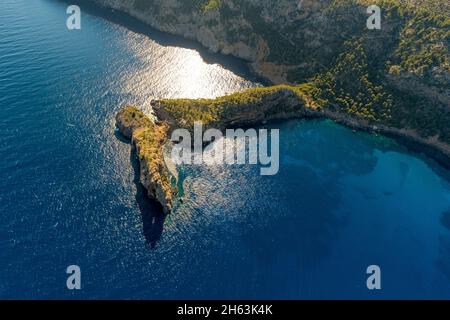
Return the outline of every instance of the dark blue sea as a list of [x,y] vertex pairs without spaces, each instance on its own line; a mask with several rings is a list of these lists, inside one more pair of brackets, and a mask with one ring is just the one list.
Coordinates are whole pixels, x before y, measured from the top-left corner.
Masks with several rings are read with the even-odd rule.
[[[353,132],[328,120],[292,121],[269,125],[280,130],[280,172],[274,176],[260,176],[258,166],[202,166],[181,168],[185,202],[165,218],[156,204],[146,198],[138,180],[137,165],[129,145],[115,130],[114,115],[124,103],[133,103],[147,110],[152,97],[213,97],[259,85],[241,61],[205,52],[195,44],[151,29],[119,13],[82,6],[82,30],[66,29],[67,3],[53,0],[2,0],[0,4],[0,299],[101,299],[286,298],[450,298],[450,173],[422,155],[414,154],[385,137]],[[66,286],[68,265],[80,265],[82,290],[69,291]],[[381,267],[381,290],[368,290],[366,269],[370,264]]]

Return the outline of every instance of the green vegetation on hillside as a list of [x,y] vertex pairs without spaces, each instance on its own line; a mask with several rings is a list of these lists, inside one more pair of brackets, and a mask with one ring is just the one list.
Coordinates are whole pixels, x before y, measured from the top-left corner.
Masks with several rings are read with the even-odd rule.
[[[302,91],[302,99],[312,105],[366,121],[414,131],[424,137],[437,136],[441,140],[450,144],[450,8],[448,0],[335,0],[305,1],[303,6],[296,11],[282,11],[292,4],[286,0],[248,1],[192,0],[178,2],[181,11],[194,17],[203,16],[205,26],[224,33],[227,44],[243,43],[252,48],[267,48],[259,62],[270,62],[276,65],[287,66],[287,79],[292,85],[287,89]],[[195,120],[211,123],[217,122],[238,105],[243,106],[256,102],[273,91],[279,90],[279,87],[256,89],[214,100],[165,100],[168,110],[183,123],[191,123]],[[370,5],[379,5],[382,15],[381,30],[368,30],[366,26],[367,15],[366,8]],[[137,0],[139,6],[160,5],[158,0]],[[212,10],[216,13],[209,15],[203,14]],[[175,15],[172,23],[178,23]],[[197,19],[191,23],[203,23]],[[277,17],[270,15],[278,11]]]
[[[251,88],[244,91],[220,97],[216,99],[164,99],[160,100],[164,109],[176,122],[179,127],[192,128],[194,122],[201,122],[207,126],[214,126],[220,128],[224,124],[230,123],[235,119],[241,117],[247,121],[252,121],[248,115],[261,112],[268,118],[284,113],[290,113],[294,114],[298,111],[297,109],[303,106],[313,111],[321,107],[311,99],[311,94],[314,90],[314,87],[309,85],[294,86],[284,85],[261,87]],[[286,103],[278,104],[277,100],[284,102],[286,97],[292,98],[296,102],[289,105]]]
[[371,81],[367,61],[367,57],[361,40],[353,40],[346,43],[347,48],[338,58],[336,62],[330,69],[315,77],[311,83],[317,87],[316,94],[312,97],[316,100],[320,99],[325,102],[326,106],[334,111],[340,111],[373,122],[389,121],[391,111],[393,104],[392,98],[386,91],[384,87]]

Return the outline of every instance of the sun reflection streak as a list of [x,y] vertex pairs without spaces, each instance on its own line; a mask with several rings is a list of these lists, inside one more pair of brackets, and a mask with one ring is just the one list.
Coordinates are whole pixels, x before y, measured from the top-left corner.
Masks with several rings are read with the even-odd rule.
[[145,97],[144,102],[150,97],[181,98],[212,98],[255,86],[253,82],[248,81],[217,64],[207,64],[196,50],[170,46],[163,46],[145,36],[130,32],[124,45],[136,57],[138,62],[130,68],[123,75],[123,87],[124,93]]

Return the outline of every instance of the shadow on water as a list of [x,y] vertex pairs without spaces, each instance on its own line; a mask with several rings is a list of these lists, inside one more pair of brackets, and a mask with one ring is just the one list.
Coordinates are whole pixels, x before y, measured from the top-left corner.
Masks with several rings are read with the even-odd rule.
[[251,72],[248,67],[247,61],[228,55],[212,52],[207,49],[198,42],[194,40],[190,40],[183,37],[160,31],[133,17],[129,14],[112,9],[104,8],[85,0],[57,0],[68,5],[74,4],[79,5],[85,13],[102,18],[136,33],[143,34],[160,45],[165,47],[169,46],[180,47],[197,51],[200,55],[205,63],[210,64],[217,64],[250,81],[257,82],[267,85],[269,84],[267,80]]
[[[151,200],[147,195],[146,189],[142,185],[140,181],[140,165],[135,152],[132,148],[130,152],[130,161],[132,165],[134,173],[133,181],[137,190],[135,198],[141,214],[143,225],[143,233],[147,243],[151,248],[155,248],[162,235],[164,223],[167,215],[163,213],[163,210],[161,205],[155,201]],[[130,141],[124,137],[116,130],[115,137],[120,141],[129,144]]]

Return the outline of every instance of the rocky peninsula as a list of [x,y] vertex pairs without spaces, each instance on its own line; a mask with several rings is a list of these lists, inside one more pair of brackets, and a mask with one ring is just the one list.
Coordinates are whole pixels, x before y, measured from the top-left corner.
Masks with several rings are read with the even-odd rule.
[[[215,99],[162,99],[154,103],[153,108],[159,122],[150,126],[147,119],[135,109],[125,108],[118,116],[118,126],[125,135],[130,137],[144,161],[144,171],[150,173],[151,178],[142,177],[149,194],[163,204],[166,211],[171,211],[171,200],[175,191],[168,187],[170,178],[156,149],[163,146],[173,128],[191,128],[194,121],[201,121],[206,126],[222,128],[257,125],[273,120],[308,117],[326,117],[355,129],[381,133],[397,139],[416,151],[425,152],[446,167],[450,165],[450,8],[447,0],[406,0],[401,2],[392,0],[266,0],[197,0],[193,1],[177,0],[90,0],[96,4],[122,11],[160,30],[198,41],[211,51],[229,54],[247,60],[254,71],[274,85],[266,88],[257,88]],[[381,10],[381,28],[375,31],[367,27],[367,8],[376,4]],[[151,159],[158,159],[153,168],[149,163]]]
[[136,152],[140,166],[140,181],[147,191],[148,196],[161,204],[164,212],[167,214],[172,211],[172,204],[174,195],[176,195],[176,188],[173,183],[174,175],[172,175],[169,169],[164,156],[164,146],[168,141],[168,127],[166,123],[156,123],[139,110],[130,106],[126,106],[116,115],[116,124],[121,134],[131,140],[131,143]]
[[164,157],[164,149],[166,145],[171,143],[170,138],[171,132],[178,128],[185,128],[192,132],[195,122],[202,122],[205,128],[217,128],[221,129],[256,126],[273,121],[306,118],[327,118],[354,129],[384,134],[398,139],[416,151],[423,151],[446,167],[450,166],[450,145],[424,139],[410,132],[382,125],[376,125],[367,120],[355,119],[347,114],[331,111],[313,99],[311,92],[312,88],[308,85],[294,86],[281,85],[269,87],[259,87],[215,99],[163,99],[152,102],[152,108],[157,120],[152,120],[136,107],[128,106],[121,109],[116,117],[117,127],[124,136],[130,139],[133,147],[136,151],[140,164],[140,178],[141,182],[148,192],[148,196],[161,204],[165,213],[170,213],[173,208],[173,203],[177,194],[176,179],[175,174],[168,168],[173,164],[168,164],[168,157]]

